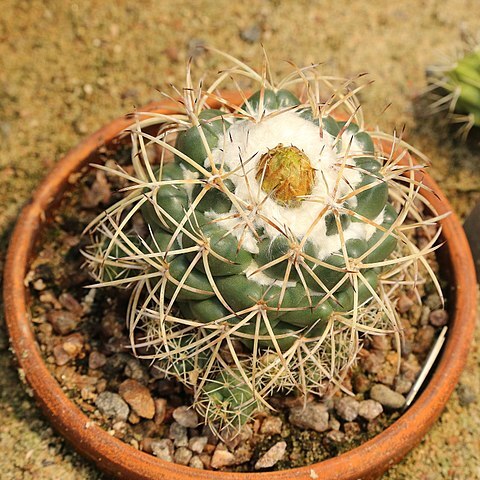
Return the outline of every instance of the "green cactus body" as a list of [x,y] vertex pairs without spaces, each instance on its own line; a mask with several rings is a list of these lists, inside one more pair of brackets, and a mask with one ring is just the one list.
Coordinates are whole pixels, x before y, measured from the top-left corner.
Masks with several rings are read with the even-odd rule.
[[455,110],[461,113],[471,114],[474,125],[480,126],[480,48],[477,49],[461,58],[453,69],[447,72],[448,81],[447,85],[450,90],[456,93],[457,97],[455,106]]
[[480,48],[477,43],[476,46],[457,59],[453,67],[451,65],[444,67],[435,66],[432,71],[428,71],[430,82],[435,87],[433,97],[431,109],[435,113],[441,110],[448,110],[446,117],[456,124],[463,124],[458,133],[465,138],[470,130],[473,126],[480,127]]
[[[135,286],[128,312],[132,339],[140,329],[142,341],[152,349],[146,358],[154,358],[159,369],[185,383],[194,393],[197,408],[215,428],[242,426],[264,403],[270,392],[278,390],[324,393],[326,381],[341,382],[343,369],[351,365],[358,344],[359,332],[367,331],[370,324],[376,333],[395,308],[381,303],[389,301],[382,279],[402,258],[398,251],[399,238],[407,241],[397,226],[406,217],[397,215],[398,206],[390,204],[390,186],[396,174],[393,166],[387,163],[355,114],[346,122],[337,120],[335,109],[329,109],[318,98],[305,104],[286,88],[275,89],[264,86],[240,105],[219,110],[207,108],[205,98],[191,102],[192,88],[185,93],[185,114],[180,121],[174,118],[158,137],[173,154],[171,161],[155,167],[143,169],[135,191],[104,218],[102,228],[110,233],[96,244],[95,256],[90,257],[96,276],[105,282]],[[131,224],[123,220],[134,205],[144,230],[137,236]],[[394,263],[384,262],[395,251]],[[415,264],[410,257],[404,262],[410,266]],[[128,226],[127,235],[117,234]],[[354,102],[347,111],[357,111]],[[177,138],[167,137],[172,130]]]
[[[308,327],[319,321],[327,321],[334,310],[351,308],[352,286],[346,277],[345,252],[350,260],[358,258],[382,237],[383,231],[369,229],[365,221],[381,218],[379,223],[384,223],[384,210],[389,212],[387,226],[391,225],[394,211],[387,201],[388,187],[381,176],[381,165],[374,157],[373,142],[368,134],[359,130],[357,124],[351,124],[344,134],[343,144],[351,143],[354,154],[350,161],[356,175],[356,188],[368,187],[344,203],[354,214],[342,213],[339,218],[343,235],[347,237],[344,248],[338,248],[326,255],[321,252],[323,239],[316,239],[312,236],[299,248],[304,235],[267,234],[268,223],[256,222],[256,237],[248,230],[249,245],[243,244],[238,230],[249,228],[239,221],[233,225],[231,219],[223,221],[224,217],[240,217],[225,191],[214,188],[204,198],[186,228],[191,230],[193,237],[183,236],[182,247],[195,247],[198,238],[202,239],[210,246],[207,261],[209,271],[223,300],[209,300],[215,295],[206,274],[204,261],[198,261],[185,278],[188,267],[195,256],[195,251],[175,257],[170,263],[169,272],[171,278],[164,293],[168,299],[176,292],[176,299],[189,302],[190,310],[200,322],[217,321],[233,312],[247,311],[258,305],[266,305],[268,321],[274,329],[280,320],[283,328],[297,330]],[[235,126],[234,121],[224,137],[226,124],[219,118],[223,112],[206,109],[199,116],[200,126],[194,126],[178,135],[176,148],[205,168],[209,168],[208,154],[198,132],[199,128],[203,128],[211,157],[220,158],[222,153],[219,148]],[[180,222],[193,200],[181,185],[165,185],[157,189],[157,202],[175,221]],[[291,92],[264,90],[263,107],[266,111],[281,108],[293,108],[301,103]],[[165,217],[148,202],[142,212],[147,223],[161,229],[164,235],[175,229],[174,221]],[[177,180],[190,166],[177,155],[175,163],[164,165],[162,179]],[[370,255],[369,260],[378,262],[386,258],[395,246],[395,238],[390,236],[377,246]],[[300,213],[312,205],[303,198],[308,194],[307,189],[289,206],[285,200],[279,201],[278,211],[289,210]],[[337,220],[331,212],[320,219],[324,237],[339,237]],[[321,120],[326,132],[333,138],[345,125],[329,116]],[[307,108],[299,113],[293,113],[301,124],[310,124],[314,129],[319,122]],[[243,107],[255,115],[261,104],[259,91]],[[233,194],[240,188],[238,179],[233,175],[224,180],[225,187]],[[330,299],[322,300],[328,290],[340,283],[335,294]],[[227,164],[231,169],[243,173],[240,159],[238,165]],[[300,160],[303,165],[310,160],[303,152]],[[322,183],[321,174],[316,171],[317,186]],[[307,173],[311,186],[313,166]],[[282,292],[283,280],[288,280],[288,287]],[[282,342],[283,348],[289,348],[290,342]],[[257,183],[262,172],[260,168],[256,175]],[[177,287],[183,278],[184,282],[180,291]],[[286,161],[291,157],[280,157],[280,162]],[[272,174],[269,181],[272,185],[275,181]],[[299,278],[304,279],[308,292]]]

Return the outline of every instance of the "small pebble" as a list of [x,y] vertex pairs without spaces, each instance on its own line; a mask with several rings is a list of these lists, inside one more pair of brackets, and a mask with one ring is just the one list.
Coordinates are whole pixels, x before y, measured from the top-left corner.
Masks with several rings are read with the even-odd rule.
[[227,449],[224,444],[219,444],[215,450],[211,459],[210,466],[215,469],[219,469],[225,467],[233,465],[235,462],[235,456],[230,452]]
[[183,465],[188,465],[193,455],[193,453],[186,447],[181,447],[177,448],[174,454],[174,459],[175,463]]
[[141,383],[147,384],[149,379],[147,371],[141,364],[138,359],[132,357],[127,360],[124,371],[126,377],[136,380]]
[[253,448],[249,443],[243,443],[234,451],[235,461],[235,465],[238,465],[250,461],[254,453]]
[[229,449],[232,450],[237,447],[240,443],[245,442],[251,439],[253,435],[253,431],[249,424],[244,424],[239,432],[233,429],[228,435],[228,433],[224,435],[224,442]]
[[204,466],[205,469],[210,469],[211,467],[211,462],[212,458],[210,454],[206,453],[201,453],[203,454],[199,454],[198,457],[202,462]]
[[413,385],[413,382],[406,379],[401,375],[396,377],[395,384],[395,391],[398,393],[403,394],[401,395],[408,393],[411,389]]
[[331,430],[326,434],[326,438],[336,443],[339,443],[343,441],[345,437],[345,433],[337,430]]
[[448,322],[448,314],[446,310],[442,309],[438,309],[432,311],[429,316],[429,321],[432,325],[436,327],[440,327],[446,325]]
[[429,318],[431,314],[431,311],[429,307],[424,305],[421,305],[421,309],[420,324],[421,325],[423,326],[428,324],[429,322]]
[[365,357],[361,360],[363,368],[366,372],[375,374],[380,371],[384,363],[385,356],[384,352],[380,351],[375,351],[371,352],[366,352]]
[[194,436],[189,439],[188,445],[189,449],[196,453],[202,453],[206,444],[208,443],[208,437],[204,436]]
[[84,345],[84,338],[82,334],[78,333],[75,333],[65,337],[64,341],[62,345],[63,349],[72,357],[76,357],[82,352]]
[[350,422],[356,419],[358,415],[359,411],[359,402],[354,398],[346,396],[348,397],[342,397],[336,404],[335,408],[338,415],[343,419]]
[[259,459],[256,463],[254,469],[258,470],[272,467],[273,466],[284,457],[287,445],[285,441],[280,441],[274,445],[263,455]]
[[421,369],[421,367],[416,357],[412,354],[405,359],[401,361],[401,373],[405,379],[413,382],[416,378]]
[[128,359],[128,354],[122,353],[116,353],[108,357],[105,366],[105,370],[108,376],[117,376],[123,369]]
[[164,421],[166,416],[167,408],[167,400],[162,398],[157,398],[155,399],[154,400],[155,410],[154,421],[156,425],[161,425]]
[[33,284],[34,289],[38,291],[43,291],[46,287],[46,285],[44,281],[41,278],[34,281]]
[[414,304],[413,300],[405,294],[402,294],[399,298],[397,304],[397,310],[402,314],[403,314],[409,311],[410,309]]
[[63,344],[58,344],[60,345],[56,345],[53,349],[53,355],[55,360],[55,364],[58,366],[62,366],[67,364],[72,358],[63,348]]
[[196,428],[199,423],[198,415],[193,408],[185,406],[180,406],[173,411],[173,418],[181,425],[188,428]]
[[426,353],[431,347],[435,334],[435,330],[432,326],[429,325],[422,327],[418,330],[414,341],[413,348],[413,352],[418,353]]
[[379,384],[375,384],[370,391],[370,395],[371,399],[375,400],[380,403],[384,407],[391,409],[399,409],[403,407],[405,403],[405,398],[400,394],[392,390],[386,386]]
[[123,422],[127,420],[129,413],[129,408],[126,402],[118,394],[106,391],[99,394],[96,399],[95,404],[98,409],[101,413],[107,417]]
[[152,453],[158,458],[169,462],[173,462],[173,455],[174,449],[172,441],[169,439],[162,439],[160,440],[154,440],[151,444]]
[[174,443],[176,447],[184,447],[188,446],[188,441],[187,428],[183,426],[176,422],[173,422],[170,426],[169,433],[169,437]]
[[83,350],[84,344],[84,339],[82,335],[77,333],[65,337],[63,342],[56,345],[53,349],[53,354],[55,359],[55,363],[59,366],[63,366],[76,357],[80,355]]
[[392,386],[394,383],[396,375],[396,367],[391,364],[385,363],[376,375],[376,381],[383,384],[390,386]]
[[138,424],[140,421],[141,420],[138,414],[133,411],[131,411],[129,416],[128,419],[129,423],[130,423],[134,425]]
[[107,310],[107,311],[101,321],[101,330],[104,337],[108,340],[112,338],[121,338],[123,335],[123,319],[118,318],[116,312]]
[[282,428],[283,423],[281,418],[276,416],[268,416],[263,419],[260,429],[260,433],[266,435],[270,435],[281,434]]
[[137,415],[144,418],[151,419],[154,417],[155,411],[155,404],[148,388],[133,379],[127,379],[119,386],[119,392],[122,397],[130,406]]
[[53,307],[57,310],[61,310],[62,306],[54,294],[50,291],[45,290],[41,295],[40,293],[39,299],[41,303],[45,303],[53,305]]
[[83,308],[79,302],[69,293],[62,293],[59,297],[59,301],[62,306],[67,310],[71,312],[76,315],[81,316],[83,313]]
[[200,469],[204,469],[204,465],[202,461],[199,456],[195,455],[190,459],[189,466],[192,468]]
[[52,325],[55,332],[60,335],[66,335],[70,333],[77,328],[80,321],[80,317],[72,312],[65,310],[52,310],[47,313],[47,321]]
[[329,423],[329,428],[333,430],[340,430],[341,424],[334,416],[330,416]]
[[293,425],[306,429],[312,429],[318,432],[326,431],[329,427],[329,414],[326,406],[320,403],[315,402],[313,403],[309,403],[304,407],[294,407],[290,409],[289,420]]
[[408,313],[410,319],[411,325],[416,326],[420,323],[421,323],[421,320],[423,312],[423,305],[417,304],[414,303],[410,308]]
[[87,385],[80,389],[80,394],[83,400],[95,400],[97,396],[95,387],[92,385]]
[[100,352],[96,351],[92,351],[89,356],[88,362],[89,366],[89,368],[94,370],[100,368],[104,366],[106,362],[106,356],[104,355]]
[[369,421],[374,419],[380,415],[383,411],[382,405],[378,402],[372,399],[368,399],[360,402],[358,412],[359,415]]
[[370,337],[370,341],[372,348],[385,351],[390,350],[391,346],[391,337],[388,335],[374,335]]
[[155,440],[154,438],[148,437],[143,437],[140,443],[140,448],[141,450],[151,454],[153,453],[152,446],[152,445]]
[[441,308],[442,306],[442,301],[438,293],[433,293],[429,295],[428,296],[424,302],[431,310],[436,310]]
[[353,383],[353,388],[355,393],[364,393],[369,390],[371,383],[367,376],[361,373],[357,373],[359,374],[354,375],[352,385]]

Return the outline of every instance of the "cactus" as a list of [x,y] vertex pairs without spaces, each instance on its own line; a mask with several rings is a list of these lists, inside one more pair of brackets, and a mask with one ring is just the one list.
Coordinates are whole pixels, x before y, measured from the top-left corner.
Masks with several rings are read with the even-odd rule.
[[467,46],[454,62],[444,66],[432,66],[427,69],[427,74],[430,84],[428,89],[431,99],[430,110],[435,113],[447,110],[447,117],[450,122],[461,125],[457,133],[462,137],[466,138],[471,128],[480,126],[480,47],[478,43],[473,46]]
[[[319,75],[316,66],[295,71],[278,84],[227,55],[234,65],[209,88],[195,87],[188,69],[186,88],[174,114],[138,113],[131,130],[133,175],[120,169],[112,171],[130,182],[123,199],[103,213],[88,227],[94,241],[85,254],[98,286],[126,287],[132,290],[127,318],[132,348],[139,357],[151,360],[165,375],[173,376],[192,389],[195,407],[218,433],[237,430],[259,410],[270,408],[269,395],[275,392],[327,395],[341,386],[365,336],[393,333],[401,342],[394,305],[399,284],[414,287],[421,282],[419,265],[434,276],[424,256],[435,249],[436,234],[420,251],[407,232],[425,226],[416,203],[423,202],[415,172],[419,168],[405,152],[395,156],[396,149],[409,147],[397,138],[384,152],[381,141],[390,137],[379,132],[368,132],[365,126],[353,83]],[[216,89],[233,74],[243,75],[260,86],[250,97],[241,91],[242,105],[233,104]],[[149,148],[154,145],[162,150],[158,164],[149,162]],[[414,225],[404,225],[407,214],[414,219]],[[292,92],[304,86],[298,97]]]

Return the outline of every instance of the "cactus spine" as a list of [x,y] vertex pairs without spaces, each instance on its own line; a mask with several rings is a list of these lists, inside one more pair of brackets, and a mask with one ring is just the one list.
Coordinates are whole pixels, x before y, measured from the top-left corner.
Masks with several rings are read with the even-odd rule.
[[[131,183],[124,198],[101,215],[89,227],[94,241],[86,257],[99,286],[127,287],[132,290],[127,318],[134,353],[155,363],[157,367],[193,389],[195,406],[216,431],[237,430],[259,410],[270,408],[268,396],[275,391],[324,395],[341,386],[345,374],[354,362],[364,336],[393,333],[400,338],[394,304],[395,293],[399,284],[415,286],[419,281],[418,264],[431,273],[424,256],[434,250],[435,237],[420,251],[411,240],[407,230],[425,226],[413,200],[423,201],[414,174],[418,168],[407,154],[395,155],[395,149],[408,147],[398,139],[385,152],[380,141],[388,136],[366,130],[352,83],[320,76],[316,67],[295,71],[278,84],[228,56],[235,65],[207,90],[195,86],[188,71],[186,88],[175,115],[139,113],[131,130],[133,174],[114,170]],[[233,73],[249,77],[260,88],[240,105],[233,104],[216,92],[218,87]],[[149,147],[159,146],[163,154],[155,166],[149,159]],[[416,220],[413,228],[403,225],[408,214]],[[141,232],[133,228],[134,218],[144,226]],[[291,92],[301,86],[299,98]],[[209,102],[215,103],[220,109],[209,108]],[[157,134],[148,133],[156,125]]]

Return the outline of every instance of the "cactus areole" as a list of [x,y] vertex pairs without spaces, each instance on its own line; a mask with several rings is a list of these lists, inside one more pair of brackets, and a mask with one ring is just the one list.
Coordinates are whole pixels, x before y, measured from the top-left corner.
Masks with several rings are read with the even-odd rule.
[[[91,226],[95,242],[86,254],[99,285],[132,287],[128,319],[134,351],[194,390],[195,406],[216,430],[238,428],[260,409],[269,408],[267,397],[274,391],[325,394],[338,385],[360,349],[361,335],[396,331],[395,309],[389,297],[394,281],[410,283],[409,268],[416,268],[418,250],[399,229],[418,191],[387,153],[376,150],[371,135],[365,131],[354,96],[340,89],[325,103],[317,96],[302,100],[285,88],[276,88],[259,78],[262,87],[238,106],[223,98],[221,110],[207,108],[208,95],[185,89],[184,114],[140,117],[132,133],[134,175],[120,174],[133,183],[125,198],[112,207]],[[148,147],[155,145],[163,151],[156,163],[150,162]],[[337,105],[347,107],[340,122],[334,114]],[[158,124],[160,128],[156,137],[144,129]]]

